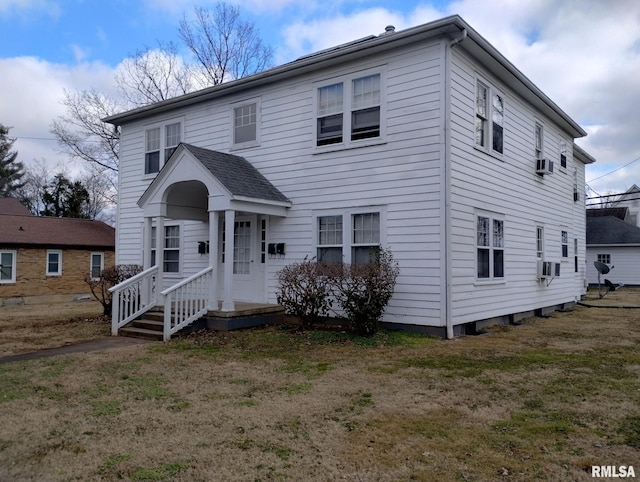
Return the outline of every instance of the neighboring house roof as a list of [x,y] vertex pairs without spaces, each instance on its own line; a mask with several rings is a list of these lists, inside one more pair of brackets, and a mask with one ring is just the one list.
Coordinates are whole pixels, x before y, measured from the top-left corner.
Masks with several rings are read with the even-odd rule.
[[28,208],[21,203],[18,199],[9,197],[0,197],[0,214],[32,215]]
[[640,199],[640,188],[635,184],[632,186],[613,203],[616,204],[637,199]]
[[205,101],[221,98],[225,96],[255,88],[299,75],[321,71],[338,64],[361,59],[366,56],[398,48],[408,44],[440,37],[455,41],[457,46],[463,49],[486,65],[489,70],[517,93],[525,98],[574,137],[582,137],[586,135],[585,131],[496,49],[457,14],[436,21],[397,32],[392,29],[378,36],[371,36],[312,54],[301,57],[294,61],[257,74],[221,84],[198,91],[104,118],[105,122],[118,125]]
[[71,218],[64,218],[0,214],[0,246],[64,247],[74,247],[114,249],[115,245],[115,229],[101,221]]
[[248,161],[242,157],[211,150],[184,143],[181,144],[217,178],[233,196],[243,196],[271,201],[283,202],[288,203],[289,199],[285,196],[274,186]]
[[588,218],[595,217],[603,217],[612,216],[621,220],[626,220],[628,213],[628,207],[619,207],[617,208],[607,208],[587,209],[586,212]]
[[640,245],[640,228],[612,216],[606,216],[604,217],[587,217],[587,223],[586,242],[587,246],[594,245]]

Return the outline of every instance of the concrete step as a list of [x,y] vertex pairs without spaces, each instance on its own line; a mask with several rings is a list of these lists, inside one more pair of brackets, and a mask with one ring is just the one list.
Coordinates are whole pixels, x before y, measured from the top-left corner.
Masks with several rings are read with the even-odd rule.
[[127,327],[142,328],[150,330],[159,331],[161,334],[163,331],[163,327],[164,325],[163,320],[149,319],[145,316],[143,319],[135,320],[128,324]]

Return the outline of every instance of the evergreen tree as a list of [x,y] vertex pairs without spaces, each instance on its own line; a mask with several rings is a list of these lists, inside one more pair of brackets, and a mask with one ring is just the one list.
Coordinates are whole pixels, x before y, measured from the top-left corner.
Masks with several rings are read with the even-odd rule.
[[90,218],[89,194],[87,190],[80,181],[71,182],[61,173],[55,176],[53,182],[46,187],[42,197],[44,208],[39,214],[45,216],[80,218]]
[[0,124],[0,197],[13,197],[25,185],[25,181],[22,181],[23,176],[25,175],[23,163],[17,161],[18,152],[11,151],[15,140],[8,137],[10,128]]

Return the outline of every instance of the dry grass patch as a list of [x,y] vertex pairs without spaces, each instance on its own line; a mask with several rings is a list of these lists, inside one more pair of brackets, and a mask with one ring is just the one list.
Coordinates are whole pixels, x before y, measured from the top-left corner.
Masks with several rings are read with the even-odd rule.
[[33,304],[6,306],[0,307],[0,356],[4,356],[60,346],[70,343],[98,338],[110,334],[109,320],[102,317],[102,306],[96,301],[75,302],[44,304]]
[[251,480],[451,481],[456,480],[591,480],[591,465],[632,465],[640,459],[640,353],[640,311],[577,307],[574,311],[527,319],[522,326],[497,328],[485,335],[445,341],[404,333],[383,332],[372,339],[353,337],[341,332],[295,331],[275,327],[224,333],[207,333],[157,344],[0,365],[0,408],[3,414],[0,433],[0,480],[164,480],[168,481]]

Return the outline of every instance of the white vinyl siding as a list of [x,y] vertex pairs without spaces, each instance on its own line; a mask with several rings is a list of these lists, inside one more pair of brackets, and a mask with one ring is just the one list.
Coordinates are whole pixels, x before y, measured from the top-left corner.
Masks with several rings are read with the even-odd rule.
[[16,250],[0,250],[0,283],[16,283]]
[[46,276],[60,276],[62,273],[62,251],[58,250],[48,250],[46,256]]

